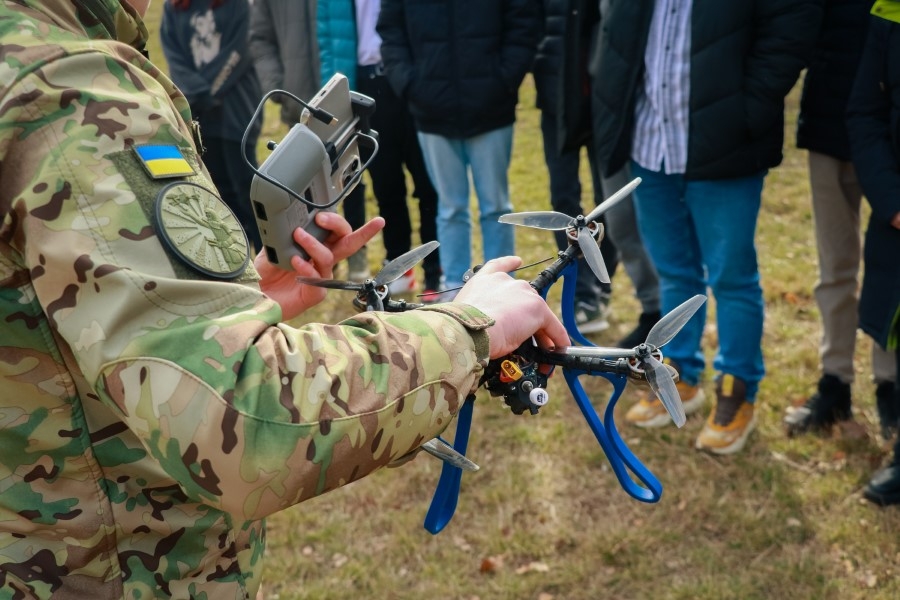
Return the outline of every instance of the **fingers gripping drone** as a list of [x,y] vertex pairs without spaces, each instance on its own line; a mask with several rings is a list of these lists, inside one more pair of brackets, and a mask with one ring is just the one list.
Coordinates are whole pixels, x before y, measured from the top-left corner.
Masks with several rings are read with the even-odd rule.
[[[629,381],[646,383],[662,402],[678,428],[685,424],[685,413],[675,384],[677,373],[663,363],[661,349],[679,332],[706,300],[701,294],[691,298],[667,314],[651,329],[645,342],[631,349],[598,347],[585,338],[578,329],[574,314],[574,299],[578,259],[583,256],[594,274],[601,282],[610,280],[597,243],[603,234],[603,226],[595,221],[607,210],[628,196],[641,180],[635,179],[585,216],[572,217],[556,212],[528,212],[503,215],[500,222],[555,231],[565,230],[570,245],[530,283],[545,299],[551,287],[562,277],[562,321],[575,345],[549,352],[541,349],[530,339],[510,355],[490,362],[480,382],[493,396],[500,396],[514,414],[537,414],[549,399],[546,389],[550,370],[559,367],[578,407],[608,459],[620,484],[629,495],[643,502],[658,502],[663,486],[629,449],[618,432],[614,420],[614,408]],[[475,397],[470,394],[457,416],[457,427],[452,445],[439,437],[424,444],[423,450],[444,461],[438,484],[424,523],[426,529],[436,535],[452,520],[458,500],[462,471],[478,471],[478,466],[466,457]],[[299,278],[302,283],[358,292],[353,305],[360,310],[384,310],[394,312],[418,308],[421,304],[391,299],[387,286],[437,247],[436,241],[413,250],[389,263],[373,278],[362,283]],[[600,375],[612,384],[613,390],[601,418],[580,382],[582,375]]]

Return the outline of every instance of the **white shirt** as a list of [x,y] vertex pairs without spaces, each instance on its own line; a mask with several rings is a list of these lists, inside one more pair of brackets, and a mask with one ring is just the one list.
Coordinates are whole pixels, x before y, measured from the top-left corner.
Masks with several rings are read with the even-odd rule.
[[357,31],[357,64],[363,66],[377,65],[382,62],[380,50],[382,41],[376,30],[376,26],[380,11],[380,0],[356,0],[355,4]]
[[651,22],[648,42],[644,54],[645,70],[643,84],[639,89],[635,110],[635,126],[631,158],[641,166],[651,171],[660,171],[664,168],[666,174],[680,174],[686,171],[689,116],[690,82],[691,23],[692,0],[656,0]]

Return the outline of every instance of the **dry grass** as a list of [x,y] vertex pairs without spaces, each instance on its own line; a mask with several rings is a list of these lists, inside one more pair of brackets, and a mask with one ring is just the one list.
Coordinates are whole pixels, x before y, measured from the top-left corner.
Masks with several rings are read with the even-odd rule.
[[[465,477],[457,515],[444,532],[432,537],[421,525],[439,474],[440,464],[425,456],[397,470],[388,470],[270,518],[264,588],[266,598],[318,600],[336,598],[499,600],[571,600],[663,598],[827,599],[900,597],[900,550],[897,545],[900,511],[874,508],[860,498],[859,491],[887,452],[874,436],[876,420],[868,364],[869,340],[859,335],[856,418],[870,431],[867,439],[816,438],[786,439],[780,424],[785,408],[812,391],[817,372],[818,314],[811,292],[817,274],[804,154],[792,147],[797,93],[791,95],[785,162],[768,176],[757,238],[768,314],[764,342],[768,373],[759,396],[760,426],[741,455],[719,459],[695,452],[691,445],[703,422],[695,415],[682,430],[622,431],[627,443],[664,484],[663,500],[650,506],[633,500],[623,492],[559,377],[551,383],[552,402],[536,417],[515,417],[486,395],[479,397],[469,454],[484,468]],[[511,173],[512,194],[517,210],[548,209],[546,176],[530,79],[523,85]],[[625,274],[615,277],[613,327],[596,341],[610,344],[636,320],[638,309]],[[518,231],[518,250],[529,262],[553,254],[552,240],[541,232]],[[311,318],[333,321],[351,313],[349,299],[335,293]],[[608,394],[609,386],[599,379],[586,384],[599,404]],[[270,116],[261,143],[282,135],[276,120]],[[370,260],[374,268],[383,256],[379,241],[371,245]],[[149,23],[155,44],[156,20],[162,4],[157,0]],[[585,170],[585,199],[590,198],[590,183]],[[715,330],[709,329],[707,349],[715,342]]]

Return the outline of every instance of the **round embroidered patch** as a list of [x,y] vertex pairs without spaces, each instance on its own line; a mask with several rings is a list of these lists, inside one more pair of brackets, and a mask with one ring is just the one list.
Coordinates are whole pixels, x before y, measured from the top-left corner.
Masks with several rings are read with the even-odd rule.
[[231,209],[213,192],[197,184],[186,182],[176,182],[162,189],[157,196],[155,206],[158,235],[176,256],[195,270],[210,277],[222,279],[232,279],[240,275],[246,268],[249,262],[249,244],[245,233]]

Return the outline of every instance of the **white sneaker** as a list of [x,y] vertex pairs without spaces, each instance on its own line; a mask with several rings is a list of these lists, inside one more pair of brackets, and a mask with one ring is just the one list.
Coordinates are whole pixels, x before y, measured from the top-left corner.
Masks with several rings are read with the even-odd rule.
[[575,319],[578,329],[582,334],[586,334],[602,332],[609,328],[609,323],[607,319],[607,314],[606,305],[602,303],[592,304],[580,301],[575,304]]
[[416,281],[413,269],[409,269],[399,278],[388,284],[388,289],[391,296],[411,293],[416,290]]

